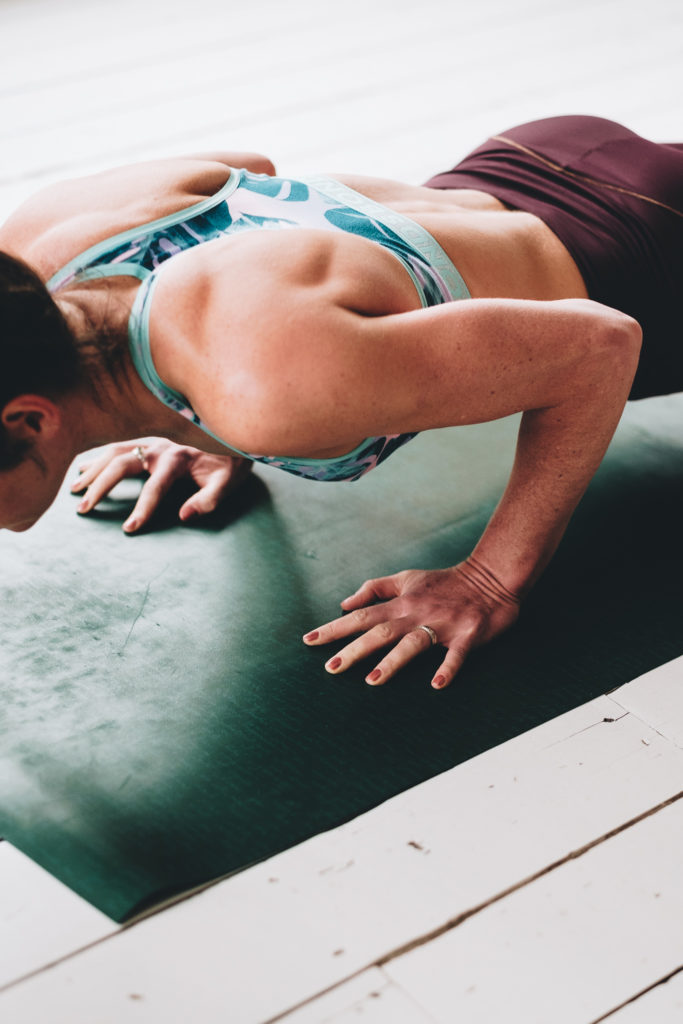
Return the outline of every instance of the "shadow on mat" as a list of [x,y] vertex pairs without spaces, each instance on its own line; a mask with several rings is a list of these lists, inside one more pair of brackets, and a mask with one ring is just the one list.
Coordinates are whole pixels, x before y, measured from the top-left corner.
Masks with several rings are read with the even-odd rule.
[[[184,528],[214,531],[225,529],[267,499],[267,489],[260,478],[251,475],[230,498],[211,513],[183,524]],[[97,507],[88,513],[88,518],[105,522],[123,523],[131,513],[140,493],[142,482],[137,480],[126,480],[116,486],[113,492],[102,500]],[[149,525],[136,533],[140,535],[151,532],[161,532],[176,529],[179,525],[178,512],[181,507],[197,490],[189,481],[178,480],[172,485]]]

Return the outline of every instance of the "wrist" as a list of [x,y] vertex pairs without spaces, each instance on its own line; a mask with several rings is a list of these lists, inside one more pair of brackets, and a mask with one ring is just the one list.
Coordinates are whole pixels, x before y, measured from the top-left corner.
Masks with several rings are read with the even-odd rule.
[[491,568],[473,553],[465,561],[460,568],[464,571],[471,581],[483,593],[498,603],[516,607],[520,607],[523,592],[511,589],[493,572]]

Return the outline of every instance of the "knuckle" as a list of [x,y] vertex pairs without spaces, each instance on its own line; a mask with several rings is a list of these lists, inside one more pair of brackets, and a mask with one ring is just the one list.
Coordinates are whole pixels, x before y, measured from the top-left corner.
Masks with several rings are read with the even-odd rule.
[[388,641],[394,638],[395,632],[393,623],[389,622],[382,622],[375,627],[376,633],[380,640]]
[[369,610],[366,608],[360,608],[353,612],[353,623],[362,629],[368,624],[369,616]]
[[411,647],[415,651],[421,651],[424,649],[426,636],[423,631],[418,632],[413,631],[405,635],[405,644]]
[[191,463],[192,459],[196,454],[195,451],[187,446],[181,446],[173,449],[170,453],[174,459],[176,461],[181,465],[185,466]]

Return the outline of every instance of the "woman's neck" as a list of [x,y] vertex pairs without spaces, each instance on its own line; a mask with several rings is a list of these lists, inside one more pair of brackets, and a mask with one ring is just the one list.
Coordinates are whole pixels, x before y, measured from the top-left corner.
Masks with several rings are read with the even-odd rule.
[[128,351],[128,322],[140,282],[132,277],[116,277],[84,283],[65,290],[55,297],[70,327],[82,359],[83,383],[72,396],[75,441],[77,452],[112,442],[148,435],[174,436],[177,428],[178,415],[163,405],[146,387],[137,375]]

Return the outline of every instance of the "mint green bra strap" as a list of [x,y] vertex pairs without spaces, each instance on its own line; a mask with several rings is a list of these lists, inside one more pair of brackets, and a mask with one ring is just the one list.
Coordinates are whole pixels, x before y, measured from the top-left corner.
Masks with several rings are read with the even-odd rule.
[[132,276],[144,282],[151,274],[151,271],[137,264],[130,262],[123,262],[93,267],[80,272],[77,276],[78,283],[103,278]]
[[239,171],[230,168],[230,175],[225,184],[214,194],[190,206],[176,212],[139,225],[103,240],[80,253],[54,274],[48,281],[46,286],[50,292],[56,291],[64,281],[77,274],[79,278],[88,271],[79,272],[79,268],[94,262],[106,252],[123,245],[138,238],[143,234],[164,229],[208,211],[222,202],[237,188],[240,178]]
[[[160,379],[152,360],[149,333],[149,322],[151,307],[151,297],[156,279],[153,275],[148,273],[137,293],[129,316],[128,329],[129,349],[134,366],[140,378],[150,391],[160,397],[162,393],[176,394]],[[178,401],[183,401],[182,396],[176,395]]]
[[327,196],[351,207],[375,219],[392,230],[407,243],[415,248],[441,277],[454,300],[471,298],[470,293],[464,280],[442,247],[430,233],[415,221],[357,192],[338,181],[324,176],[303,176],[299,179]]
[[152,394],[169,407],[194,422],[229,451],[247,458],[252,456],[228,444],[199,420],[185,397],[165,383],[159,376],[152,358],[149,331],[149,323],[153,290],[157,280],[156,276],[152,272],[143,282],[136,295],[129,319],[128,327],[129,349],[133,364],[141,380]]

